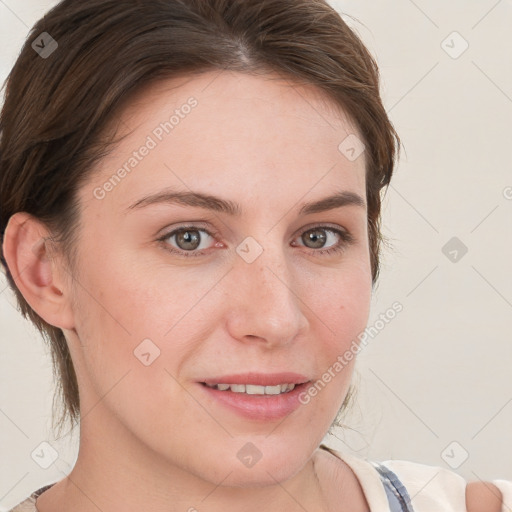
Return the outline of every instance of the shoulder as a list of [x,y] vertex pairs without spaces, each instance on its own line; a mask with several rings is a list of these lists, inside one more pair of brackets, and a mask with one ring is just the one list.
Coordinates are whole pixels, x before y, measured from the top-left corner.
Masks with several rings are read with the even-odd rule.
[[466,502],[467,512],[501,512],[502,508],[503,498],[501,491],[497,486],[490,482],[473,481],[475,482],[468,482],[466,489]]
[[35,491],[27,498],[23,501],[7,512],[38,512],[36,506],[36,501],[39,496],[44,492],[54,485],[54,483],[46,485]]
[[434,509],[439,511],[464,510],[468,512],[501,512],[507,494],[512,493],[512,482],[503,480],[491,482],[484,482],[480,481],[468,482],[460,475],[453,471],[442,467],[401,460],[387,460],[380,463],[396,474],[407,490],[413,501],[414,509],[420,512]]
[[37,510],[35,504],[35,500],[36,502],[34,495],[32,495],[20,503],[10,510],[7,512],[37,512]]
[[315,473],[322,485],[324,496],[329,503],[339,504],[340,496],[343,496],[344,503],[349,505],[351,512],[360,511],[368,511],[369,507],[361,483],[351,469],[335,450],[330,449],[323,445],[321,449],[315,452],[313,458],[313,465]]

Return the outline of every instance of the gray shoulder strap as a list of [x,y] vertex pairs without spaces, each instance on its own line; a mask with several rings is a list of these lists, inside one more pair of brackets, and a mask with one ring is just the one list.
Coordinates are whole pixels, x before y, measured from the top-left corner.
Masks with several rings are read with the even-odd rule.
[[389,502],[391,512],[414,512],[409,494],[404,486],[395,473],[381,463],[376,462],[372,462],[379,474],[383,483]]

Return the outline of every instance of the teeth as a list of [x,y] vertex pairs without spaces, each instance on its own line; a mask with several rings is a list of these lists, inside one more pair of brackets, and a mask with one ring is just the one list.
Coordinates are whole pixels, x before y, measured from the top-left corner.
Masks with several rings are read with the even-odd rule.
[[245,392],[248,394],[253,394],[251,395],[258,394],[265,394],[265,388],[264,386],[254,385],[246,385],[245,388]]
[[265,386],[265,394],[267,394],[276,395],[281,393],[281,386],[279,385],[275,385],[277,386]]
[[283,384],[272,386],[264,386],[248,384],[249,385],[239,384],[227,384],[222,383],[214,385],[207,385],[209,387],[223,391],[230,390],[236,393],[245,393],[251,395],[276,395],[288,392],[294,389],[296,385],[294,384]]

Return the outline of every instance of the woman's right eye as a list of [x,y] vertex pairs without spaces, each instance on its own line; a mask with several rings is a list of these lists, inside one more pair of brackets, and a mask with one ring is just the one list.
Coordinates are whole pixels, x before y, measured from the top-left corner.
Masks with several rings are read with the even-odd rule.
[[[202,255],[207,248],[205,242],[208,237],[213,238],[213,235],[207,230],[203,228],[193,227],[181,227],[179,228],[167,233],[162,237],[159,240],[165,243],[171,252],[179,254],[186,257]],[[170,242],[171,241],[178,246],[177,247],[173,246]],[[200,234],[205,233],[206,237]]]

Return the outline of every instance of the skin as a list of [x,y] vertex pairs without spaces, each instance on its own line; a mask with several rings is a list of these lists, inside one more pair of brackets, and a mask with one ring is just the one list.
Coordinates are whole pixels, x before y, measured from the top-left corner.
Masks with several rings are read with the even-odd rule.
[[466,487],[466,496],[467,512],[502,512],[502,507],[503,497],[500,490],[493,484],[489,482],[475,481],[473,482],[469,482]]
[[[159,83],[141,93],[122,114],[121,131],[131,132],[97,168],[91,179],[80,187],[81,221],[77,268],[71,272],[53,245],[40,246],[41,237],[50,236],[45,226],[23,212],[12,217],[6,234],[5,253],[19,287],[31,306],[49,323],[64,329],[79,382],[81,402],[80,451],[73,472],[37,500],[39,512],[108,510],[113,511],[228,511],[369,510],[356,477],[343,462],[317,449],[342,404],[351,380],[355,358],[313,398],[282,420],[247,420],[207,397],[198,381],[228,373],[296,371],[315,381],[348,349],[367,324],[372,290],[366,206],[350,205],[304,216],[297,213],[302,204],[323,198],[337,191],[351,191],[365,198],[365,155],[351,162],[337,149],[341,141],[358,130],[313,88],[298,87],[282,79],[215,71],[197,77]],[[94,195],[145,141],[150,133],[193,95],[199,104],[101,200]],[[241,217],[184,205],[160,204],[137,209],[127,208],[141,198],[168,188],[180,191],[199,191],[240,203]],[[181,251],[175,236],[159,242],[158,237],[189,223],[216,233],[212,238],[201,230],[201,256],[188,258],[170,251]],[[319,225],[348,230],[355,240],[349,244],[328,230],[325,247],[344,244],[342,251],[326,255],[300,235]],[[250,235],[264,250],[256,260],[248,264],[235,250]],[[146,367],[133,352],[148,337],[160,349],[160,355]],[[257,464],[247,468],[236,455],[249,442],[263,454]]]
[[[351,163],[336,148],[347,135],[358,131],[340,111],[332,111],[313,88],[290,87],[289,82],[223,72],[153,85],[136,98],[122,115],[121,124],[131,134],[100,165],[78,194],[82,209],[78,268],[70,270],[54,245],[40,243],[51,234],[42,223],[22,211],[11,218],[5,235],[4,253],[17,285],[31,306],[49,323],[62,328],[68,340],[80,387],[81,403],[80,452],[73,471],[36,500],[39,512],[109,510],[196,511],[254,511],[336,510],[367,511],[369,507],[356,477],[342,461],[317,448],[341,405],[352,375],[355,358],[318,395],[283,420],[247,420],[203,397],[197,381],[214,375],[248,371],[298,371],[317,381],[366,325],[371,295],[371,280],[365,209],[353,205],[302,217],[297,212],[302,202],[323,198],[336,189],[355,192],[364,197],[364,155]],[[169,187],[181,191],[196,190],[239,202],[244,211],[240,218],[181,205],[156,205],[126,213],[126,208],[140,198]],[[193,94],[199,105],[137,165],[136,169],[100,199],[97,192],[164,119]],[[213,248],[209,254],[190,259],[168,251],[171,240],[158,241],[155,232],[200,220],[217,232],[213,239],[201,231],[201,247]],[[326,223],[347,229],[356,239],[339,253],[320,255],[296,241],[309,225]],[[469,482],[466,491],[468,512],[501,510],[501,494],[497,487],[487,482]],[[263,253],[249,265],[234,250],[249,235],[263,247]],[[160,356],[147,367],[132,352],[147,337],[160,349]],[[263,455],[256,465],[246,468],[235,455],[247,442],[253,443]],[[332,233],[324,245],[335,245],[340,239]]]

